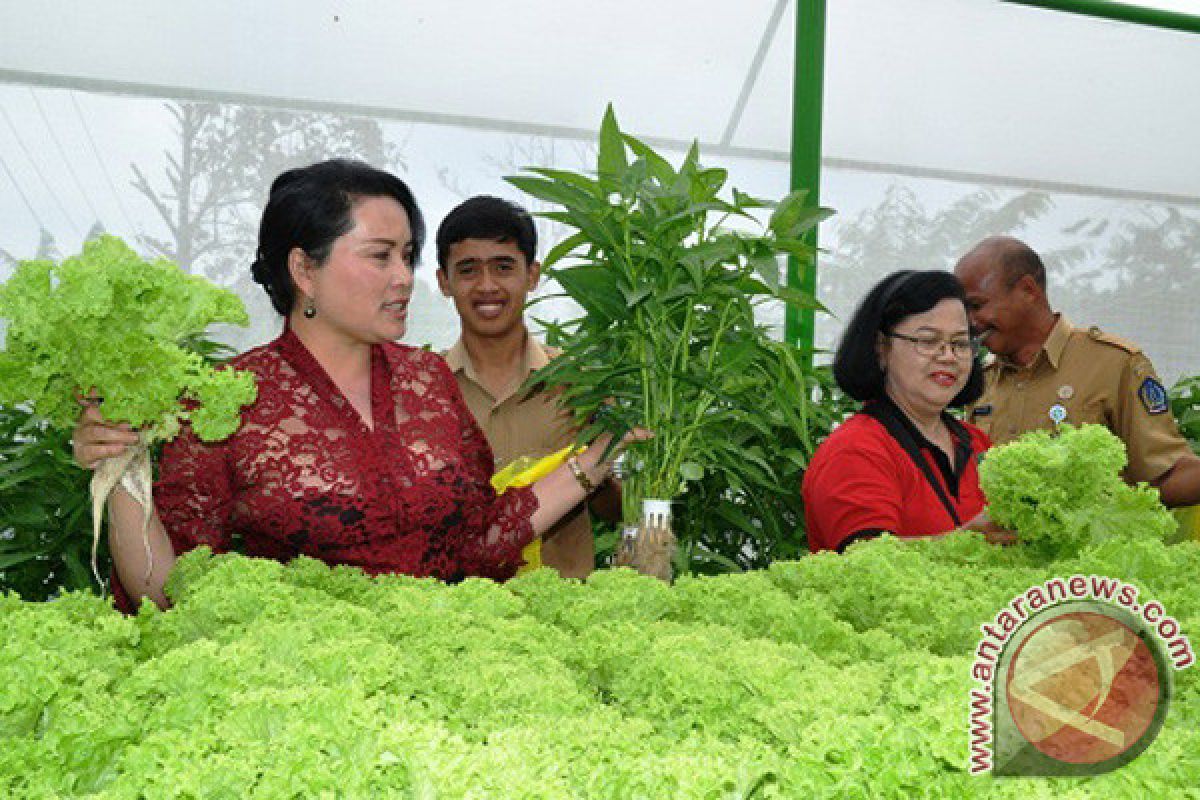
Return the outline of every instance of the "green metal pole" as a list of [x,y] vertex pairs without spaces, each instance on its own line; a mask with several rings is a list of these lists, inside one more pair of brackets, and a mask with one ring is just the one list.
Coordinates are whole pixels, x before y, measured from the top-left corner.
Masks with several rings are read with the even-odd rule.
[[[791,146],[791,188],[808,190],[807,203],[814,207],[820,205],[820,178],[822,147],[822,122],[826,0],[797,0],[794,69],[792,141]],[[807,365],[812,365],[815,331],[815,313],[812,309],[802,310],[788,306],[785,317],[785,339],[804,349]],[[815,228],[806,239],[815,251],[811,264],[803,264],[793,257],[789,259],[787,284],[815,296],[817,268],[816,256],[817,234]]]
[[1009,3],[1133,23],[1193,33],[1200,33],[1200,16],[1181,13],[1104,0],[1005,0]]

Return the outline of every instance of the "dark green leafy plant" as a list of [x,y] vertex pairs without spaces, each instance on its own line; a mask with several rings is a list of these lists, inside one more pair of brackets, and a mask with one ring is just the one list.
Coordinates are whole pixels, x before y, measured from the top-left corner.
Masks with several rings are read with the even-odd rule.
[[592,175],[535,167],[508,179],[514,186],[561,209],[542,214],[576,231],[546,254],[544,269],[586,313],[578,319],[547,325],[549,338],[565,350],[562,356],[531,379],[560,387],[586,438],[604,430],[618,436],[636,425],[652,430],[654,437],[629,448],[630,474],[623,484],[627,523],[637,518],[643,498],[680,499],[678,566],[727,570],[758,564],[773,554],[798,550],[799,475],[816,443],[813,431],[829,429],[811,403],[816,381],[791,346],[774,341],[756,320],[755,308],[777,299],[803,307],[821,308],[813,297],[781,284],[780,258],[791,255],[810,263],[813,249],[801,238],[832,212],[807,205],[804,192],[795,192],[776,203],[731,189],[725,196],[726,170],[701,166],[695,145],[677,168],[641,141],[621,132],[610,107],[601,126],[597,171]]
[[[91,474],[72,463],[68,432],[51,428],[22,408],[0,406],[0,590],[16,591],[25,600],[45,600],[63,590],[94,588],[90,566],[91,532],[92,527],[88,486]],[[107,542],[103,542],[102,562],[105,572],[108,565]]]
[[1172,413],[1178,424],[1181,433],[1188,441],[1195,453],[1200,454],[1200,375],[1181,377],[1172,387],[1169,393]]

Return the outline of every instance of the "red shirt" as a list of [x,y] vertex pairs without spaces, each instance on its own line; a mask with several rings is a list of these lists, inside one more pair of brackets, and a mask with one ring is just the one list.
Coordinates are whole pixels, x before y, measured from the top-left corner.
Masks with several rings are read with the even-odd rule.
[[[229,439],[211,444],[200,441],[187,429],[164,448],[159,481],[154,488],[156,508],[177,554],[204,544],[219,552],[236,548],[245,554],[285,561],[303,554],[331,564],[355,565],[371,573],[391,572],[454,579],[470,575],[507,579],[522,562],[521,548],[534,538],[530,520],[538,505],[531,489],[513,489],[497,497],[489,482],[494,467],[491,449],[463,400],[453,376],[439,355],[392,343],[372,346],[371,374],[372,429],[367,426],[302,342],[288,328],[277,340],[233,359],[232,366],[256,373],[259,397],[242,414],[242,427]],[[124,599],[114,579],[118,605]]]
[[895,431],[906,427],[919,454],[929,466],[929,471],[964,524],[985,508],[986,501],[978,482],[978,456],[990,446],[990,439],[978,428],[955,420],[949,423],[956,434],[956,463],[951,465],[943,452],[923,437],[890,401],[883,401],[884,419],[891,419],[890,426],[866,411],[854,415],[836,429],[818,448],[804,476],[802,489],[810,550],[840,550],[851,540],[887,531],[901,537],[943,533],[958,527],[928,478],[897,438]]

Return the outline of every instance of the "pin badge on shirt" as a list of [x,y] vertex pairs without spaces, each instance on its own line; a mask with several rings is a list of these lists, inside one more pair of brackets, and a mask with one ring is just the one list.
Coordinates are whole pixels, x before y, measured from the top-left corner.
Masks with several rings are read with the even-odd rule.
[[1070,385],[1063,385],[1058,388],[1057,393],[1058,398],[1063,401],[1069,401],[1074,395],[1074,388]]
[[1169,407],[1167,391],[1159,381],[1152,377],[1147,377],[1141,384],[1138,390],[1138,396],[1148,413],[1155,415],[1165,413]]
[[1066,419],[1068,415],[1065,407],[1060,404],[1054,404],[1049,410],[1048,415],[1055,425],[1056,426],[1061,425]]
[[987,416],[992,413],[992,406],[989,404],[985,404],[974,407],[971,412],[971,417],[978,417]]

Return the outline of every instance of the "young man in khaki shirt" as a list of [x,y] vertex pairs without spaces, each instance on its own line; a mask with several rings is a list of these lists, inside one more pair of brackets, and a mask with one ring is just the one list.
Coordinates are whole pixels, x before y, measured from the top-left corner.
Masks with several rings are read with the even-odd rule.
[[1200,504],[1200,462],[1181,435],[1169,410],[1166,393],[1148,358],[1135,345],[1094,328],[1077,328],[1051,309],[1046,294],[1045,268],[1037,254],[1023,242],[1009,237],[991,237],[981,242],[957,263],[955,273],[965,288],[972,326],[993,356],[985,366],[985,395],[968,410],[969,420],[989,434],[995,444],[1002,444],[1031,429],[1051,429],[1058,424],[1098,423],[1106,426],[1125,443],[1129,462],[1123,477],[1130,482],[1146,482],[1158,489],[1165,506]]
[[[536,229],[527,211],[498,197],[476,196],[460,204],[445,217],[437,232],[438,282],[443,294],[453,300],[462,325],[460,339],[444,354],[467,404],[493,448],[497,469],[521,456],[542,457],[574,442],[575,433],[568,413],[561,409],[553,393],[537,388],[519,391],[527,378],[558,354],[530,335],[524,317],[525,298],[538,284],[541,266],[536,260]],[[583,503],[543,536],[540,553],[543,563],[569,578],[584,578],[594,569],[593,535],[587,506]],[[620,504],[609,481],[598,491],[596,510],[609,517]]]

